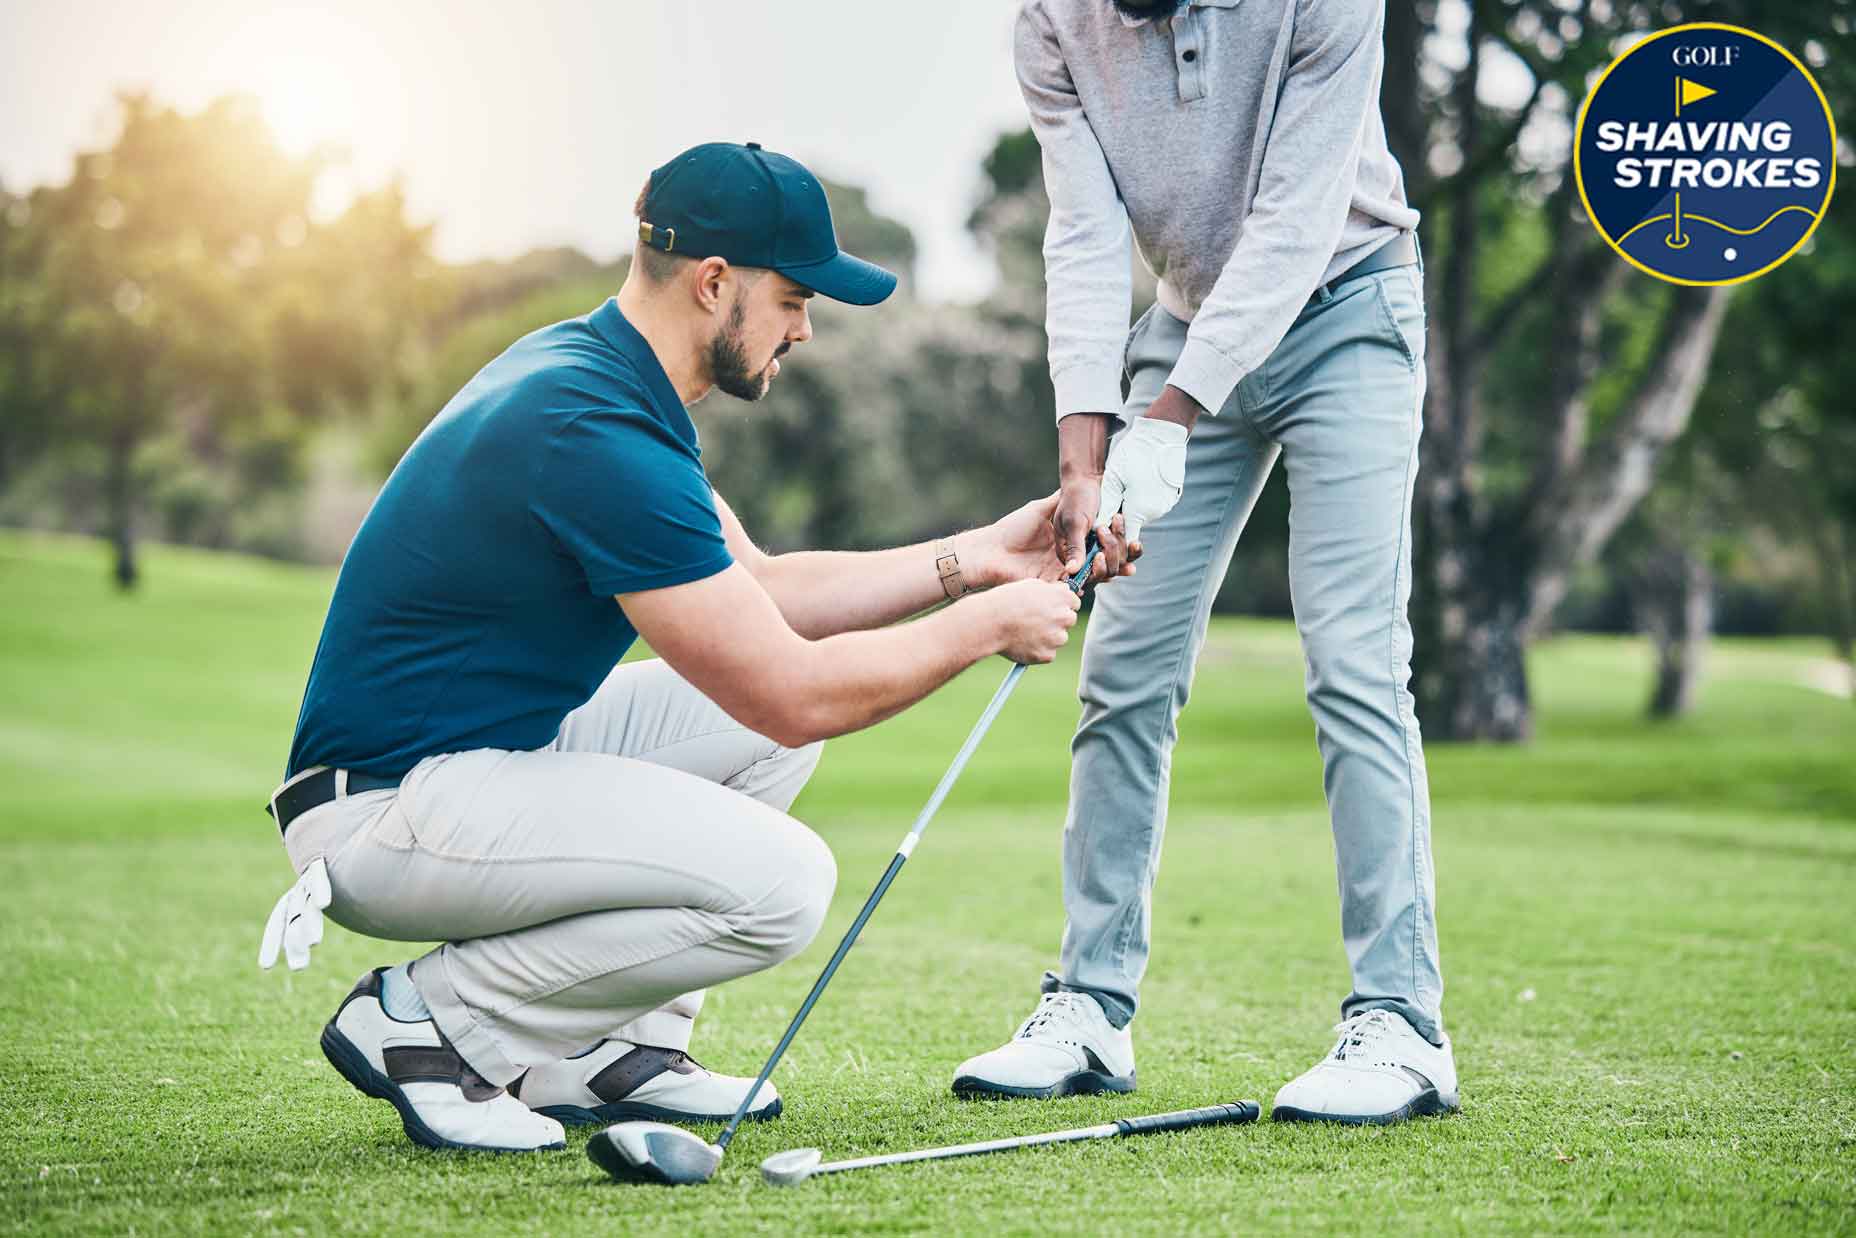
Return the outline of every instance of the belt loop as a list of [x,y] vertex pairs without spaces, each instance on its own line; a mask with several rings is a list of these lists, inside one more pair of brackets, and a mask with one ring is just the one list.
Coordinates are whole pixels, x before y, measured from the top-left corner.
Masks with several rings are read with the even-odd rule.
[[1415,228],[1410,234],[1412,238],[1413,245],[1416,256],[1417,272],[1421,278],[1424,273],[1424,261],[1420,239],[1417,231]]
[[349,771],[344,768],[339,768],[334,771],[335,796],[337,800],[348,798]]

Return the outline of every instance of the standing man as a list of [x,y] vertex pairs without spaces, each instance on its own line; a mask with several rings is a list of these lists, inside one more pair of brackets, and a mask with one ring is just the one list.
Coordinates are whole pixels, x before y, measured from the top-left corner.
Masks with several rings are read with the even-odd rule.
[[[1456,1108],[1457,1076],[1441,1017],[1426,774],[1409,681],[1410,518],[1424,379],[1424,319],[1415,224],[1378,110],[1383,53],[1380,0],[1027,0],[1017,21],[1015,64],[1041,150],[1051,213],[1046,239],[1049,357],[1060,422],[1059,551],[1072,562],[1089,526],[1124,512],[1129,543],[1146,543],[1142,573],[1101,596],[1086,638],[1063,857],[1066,922],[1059,970],[1044,977],[1042,1002],[1007,1045],[962,1064],[952,1085],[959,1095],[1047,1096],[1136,1086],[1129,1027],[1149,952],[1150,897],[1161,851],[1171,754],[1215,593],[1258,494],[1280,454],[1291,490],[1290,575],[1337,854],[1342,935],[1353,978],[1332,1051],[1276,1095],[1275,1118],[1379,1123]],[[1128,332],[1131,228],[1145,262],[1159,276],[1158,303]],[[1122,551],[1105,543],[1112,572]]]
[[[478,374],[427,427],[393,472],[346,555],[311,671],[284,782],[270,804],[299,881],[272,912],[259,962],[306,966],[323,917],[375,938],[445,943],[414,961],[366,973],[321,1032],[324,1054],[357,1089],[395,1105],[410,1138],[426,1146],[521,1150],[564,1146],[560,1122],[720,1120],[735,1111],[752,1081],[709,1073],[685,1055],[703,988],[775,965],[805,947],[821,924],[836,876],[826,844],[785,812],[817,763],[820,740],[889,718],[988,655],[1045,663],[1065,641],[1077,608],[1053,549],[1054,494],[981,529],[936,543],[865,554],[762,554],[708,482],[687,408],[716,388],[750,402],[763,396],[791,346],[812,338],[807,302],[816,293],[864,306],[888,297],[896,277],[838,250],[825,194],[802,165],[752,144],[696,146],[655,171],[638,201],[638,247],[622,291],[593,313],[527,335]],[[977,589],[977,595],[900,628],[886,625]],[[662,659],[616,665],[638,636]],[[754,1117],[773,1117],[781,1103],[770,1086],[755,1098]]]

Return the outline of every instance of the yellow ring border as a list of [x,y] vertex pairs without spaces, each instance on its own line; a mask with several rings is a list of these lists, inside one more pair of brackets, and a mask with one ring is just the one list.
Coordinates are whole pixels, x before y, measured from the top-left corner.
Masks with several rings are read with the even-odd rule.
[[[1653,33],[1624,51],[1609,64],[1589,91],[1579,110],[1574,132],[1572,153],[1576,188],[1592,226],[1611,248],[1630,265],[1655,278],[1673,284],[1688,286],[1723,286],[1743,283],[1763,275],[1787,261],[1813,234],[1825,215],[1835,187],[1838,150],[1834,118],[1826,96],[1808,69],[1784,46],[1753,30],[1724,23],[1697,22],[1683,24]],[[1650,44],[1667,36],[1694,30],[1722,30],[1746,36],[1765,44],[1781,54],[1801,73],[1818,98],[1829,127],[1830,143],[1829,176],[1824,198],[1814,213],[1814,222],[1791,248],[1764,267],[1750,273],[1723,280],[1689,280],[1665,274],[1643,264],[1624,251],[1600,223],[1587,198],[1580,155],[1583,128],[1589,106],[1614,68]]]

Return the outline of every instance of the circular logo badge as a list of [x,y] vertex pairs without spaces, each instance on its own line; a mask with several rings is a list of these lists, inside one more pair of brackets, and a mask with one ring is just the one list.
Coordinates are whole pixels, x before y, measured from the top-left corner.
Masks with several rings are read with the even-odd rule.
[[1755,32],[1724,24],[1693,23],[1661,31],[1637,43],[1608,66],[1581,107],[1574,135],[1574,173],[1588,215],[1608,244],[1637,268],[1672,283],[1695,285],[1732,284],[1763,275],[1790,257],[1807,240],[1826,210],[1835,180],[1835,134],[1828,102],[1806,68],[1783,47]]

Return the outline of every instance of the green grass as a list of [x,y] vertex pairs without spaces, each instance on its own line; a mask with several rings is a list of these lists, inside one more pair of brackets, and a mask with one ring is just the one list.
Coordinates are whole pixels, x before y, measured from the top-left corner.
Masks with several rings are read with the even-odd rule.
[[[281,763],[331,575],[185,551],[152,549],[145,593],[115,597],[94,544],[0,536],[0,855],[10,895],[0,921],[0,1228],[41,1232],[1011,1232],[1851,1232],[1856,1216],[1856,707],[1797,685],[1817,645],[1723,642],[1697,716],[1670,727],[1640,721],[1648,658],[1634,641],[1561,639],[1534,657],[1541,737],[1528,749],[1433,749],[1432,767],[1447,1000],[1465,1096],[1461,1115],[1378,1131],[1253,1126],[846,1175],[783,1193],[761,1185],[753,1166],[771,1151],[812,1144],[837,1157],[1035,1131],[1240,1097],[1263,1099],[1322,1052],[1344,980],[1328,834],[1293,631],[1273,623],[1219,622],[1184,727],[1139,1040],[1142,1090],[1136,1097],[990,1106],[957,1104],[945,1090],[954,1063],[1002,1038],[1027,1007],[1060,928],[1057,859],[1075,659],[1031,674],[779,1072],[788,1116],[744,1133],[717,1183],[687,1191],[608,1186],[579,1153],[503,1159],[427,1153],[407,1144],[390,1109],[352,1093],[319,1058],[315,1033],[358,972],[406,952],[334,930],[305,974],[260,974],[253,963],[260,924],[288,875],[273,829],[258,807]],[[801,960],[714,992],[697,1034],[700,1057],[736,1072],[756,1067],[1002,671],[993,664],[876,732],[834,743],[796,811],[830,839],[844,875],[831,922]]]

